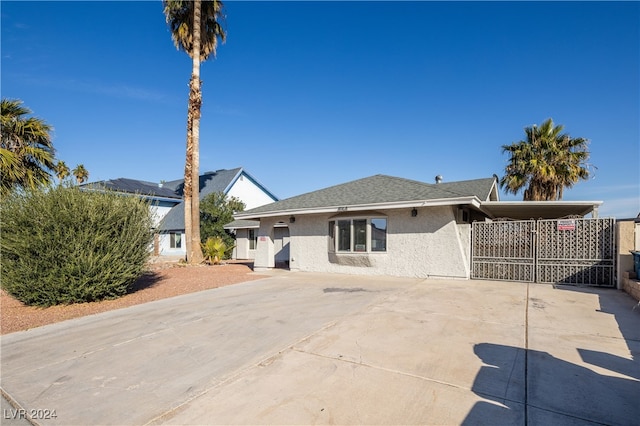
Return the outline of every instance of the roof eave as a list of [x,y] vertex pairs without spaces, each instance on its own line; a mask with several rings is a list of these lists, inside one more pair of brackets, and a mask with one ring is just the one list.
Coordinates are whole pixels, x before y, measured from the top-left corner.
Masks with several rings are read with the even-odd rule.
[[150,199],[156,201],[166,201],[178,203],[182,202],[182,197],[177,197],[175,198],[159,196],[150,194],[131,192],[111,189],[105,188],[93,188],[85,187],[80,189],[84,191],[88,191],[106,193],[112,193],[120,195],[133,196],[145,199]]
[[353,212],[372,210],[398,209],[450,205],[471,205],[480,209],[481,201],[475,196],[469,196],[467,197],[449,198],[429,200],[416,200],[395,202],[373,203],[354,205],[291,209],[273,211],[250,213],[239,213],[233,216],[236,219],[254,219],[292,215],[302,215],[332,213]]
[[492,219],[503,216],[496,215],[496,211],[491,207],[500,207],[504,212],[504,208],[529,208],[529,210],[544,208],[556,209],[559,214],[564,206],[571,210],[570,215],[576,214],[582,216],[592,213],[597,214],[599,208],[603,203],[603,201],[488,201],[481,203],[480,210]]

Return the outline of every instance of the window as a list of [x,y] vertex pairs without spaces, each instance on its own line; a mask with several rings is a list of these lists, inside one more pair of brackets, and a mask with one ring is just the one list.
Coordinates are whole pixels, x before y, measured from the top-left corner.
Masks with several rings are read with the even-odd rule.
[[250,250],[254,250],[256,249],[257,239],[255,229],[248,229],[249,251]]
[[386,251],[387,220],[383,218],[375,218],[371,220],[371,251]]
[[367,220],[365,219],[352,220],[353,229],[354,247],[354,252],[367,252],[367,247],[366,243],[367,241],[367,236],[366,234]]
[[335,251],[335,221],[329,221],[328,234],[329,238],[328,239],[328,249],[331,253]]
[[351,247],[351,220],[338,220],[338,251],[350,251]]
[[328,224],[328,247],[329,251],[362,253],[371,252],[386,252],[387,222],[387,218],[355,218],[351,219],[331,220]]
[[180,233],[173,233],[173,232],[169,234],[170,236],[170,248],[174,249],[179,248],[181,248],[181,240],[182,234]]

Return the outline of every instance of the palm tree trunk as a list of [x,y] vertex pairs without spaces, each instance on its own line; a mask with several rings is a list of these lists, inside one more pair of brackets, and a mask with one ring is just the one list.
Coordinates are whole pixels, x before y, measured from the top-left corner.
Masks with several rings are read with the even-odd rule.
[[191,238],[191,257],[187,260],[191,264],[200,264],[203,260],[203,256],[200,243],[200,219],[199,196],[199,130],[202,98],[200,76],[201,12],[201,0],[194,1],[193,56],[193,64],[192,75],[190,83],[190,113],[192,116],[192,125],[191,144],[192,148],[191,157],[191,177],[193,188],[191,203],[191,223],[192,227]]
[[185,241],[186,259],[189,264],[193,256],[192,249],[192,231],[193,227],[191,209],[192,211],[192,194],[193,190],[192,175],[192,154],[193,150],[192,137],[193,120],[191,110],[191,96],[190,94],[187,118],[187,132],[186,149],[185,172],[183,191],[185,232]]

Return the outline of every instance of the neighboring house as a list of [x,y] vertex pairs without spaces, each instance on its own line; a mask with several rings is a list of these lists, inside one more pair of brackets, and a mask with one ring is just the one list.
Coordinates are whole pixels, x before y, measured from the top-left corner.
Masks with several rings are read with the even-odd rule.
[[593,211],[599,203],[547,202],[543,203],[499,202],[496,177],[455,182],[430,184],[391,176],[376,175],[290,198],[235,214],[236,221],[226,227],[236,229],[238,247],[249,246],[248,252],[255,258],[254,266],[257,270],[276,267],[288,267],[292,270],[420,277],[440,277],[466,279],[470,277],[470,251],[471,223],[504,216],[508,212],[514,219],[519,215],[530,217],[584,215]]
[[[159,184],[122,178],[113,180],[97,182],[82,186],[88,189],[100,189],[104,188],[115,191],[139,196],[150,201],[154,215],[154,224],[157,232],[154,244],[154,254],[161,255],[181,256],[186,255],[185,236],[183,192],[184,179],[166,182]],[[278,200],[279,199],[242,168],[236,168],[229,170],[224,169],[202,174],[199,180],[201,199],[214,192],[220,192],[230,197],[236,197],[245,203],[247,209],[255,208]]]
[[182,196],[172,189],[161,184],[150,182],[124,178],[96,182],[79,185],[84,190],[108,190],[140,197],[149,202],[152,213],[153,227],[157,228],[161,220],[176,206],[182,202]]

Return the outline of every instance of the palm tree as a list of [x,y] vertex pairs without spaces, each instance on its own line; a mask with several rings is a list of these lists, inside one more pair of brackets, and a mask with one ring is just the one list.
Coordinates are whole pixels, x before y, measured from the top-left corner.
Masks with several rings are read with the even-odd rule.
[[171,31],[174,43],[178,49],[186,52],[192,59],[192,74],[190,82],[189,104],[187,118],[187,142],[185,168],[185,179],[183,191],[185,210],[185,224],[187,261],[192,264],[197,264],[203,262],[203,256],[200,244],[199,177],[199,129],[202,98],[200,74],[200,63],[207,60],[212,53],[215,58],[218,38],[224,43],[226,34],[221,24],[223,3],[217,0],[211,1],[194,0],[196,1],[163,0],[165,17]]
[[500,185],[508,193],[516,194],[524,188],[524,201],[545,201],[562,199],[564,187],[571,187],[580,180],[588,179],[590,172],[588,163],[589,153],[587,149],[588,140],[581,138],[571,138],[568,134],[562,134],[563,125],[554,126],[552,119],[548,119],[539,126],[525,127],[526,139],[509,145],[502,145],[502,151],[510,154],[509,163],[505,169],[505,174],[500,181]]
[[78,184],[81,184],[87,181],[89,176],[89,173],[82,163],[75,167],[72,172]]
[[54,172],[55,172],[57,177],[61,182],[69,176],[71,172],[69,168],[65,162],[61,160],[59,160],[56,164],[54,168]]
[[53,128],[41,119],[34,117],[25,117],[33,112],[28,108],[23,106],[21,100],[2,99],[0,103],[1,115],[0,167],[1,182],[0,194],[5,195],[14,189],[19,188],[27,189],[49,184],[51,180],[51,173],[55,168],[54,157],[55,152],[50,135]]

